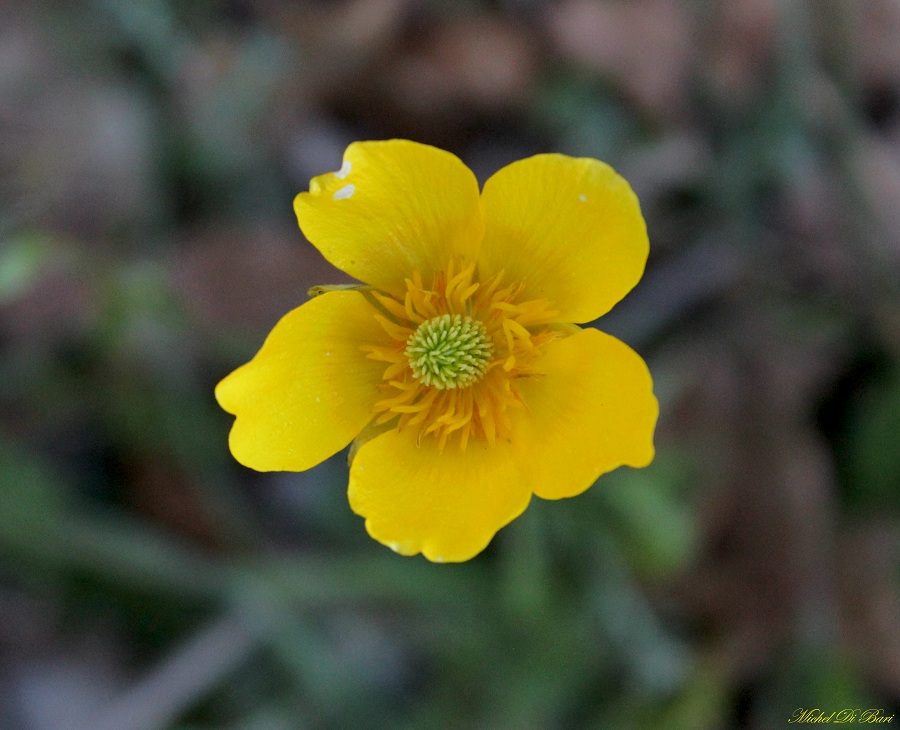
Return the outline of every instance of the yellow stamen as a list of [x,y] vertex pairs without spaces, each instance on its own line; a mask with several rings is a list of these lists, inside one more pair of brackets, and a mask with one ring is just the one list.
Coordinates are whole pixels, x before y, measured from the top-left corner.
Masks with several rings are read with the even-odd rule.
[[385,397],[375,404],[375,424],[385,424],[396,418],[396,428],[417,428],[418,439],[435,438],[440,449],[453,437],[463,450],[472,439],[481,439],[490,444],[508,436],[510,427],[509,409],[523,406],[515,384],[518,378],[540,376],[533,365],[542,346],[566,333],[551,326],[556,315],[545,300],[520,300],[524,282],[503,282],[503,272],[480,281],[475,264],[452,260],[443,271],[434,274],[428,284],[418,270],[413,272],[400,299],[376,291],[371,294],[381,309],[376,318],[392,344],[368,345],[362,347],[369,358],[387,363],[382,386]]

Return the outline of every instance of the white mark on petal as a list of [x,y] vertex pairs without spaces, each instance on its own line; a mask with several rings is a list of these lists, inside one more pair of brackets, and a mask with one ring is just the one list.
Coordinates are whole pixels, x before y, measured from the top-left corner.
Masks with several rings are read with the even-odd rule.
[[354,194],[355,190],[355,185],[351,184],[347,184],[341,188],[336,191],[333,195],[333,200],[342,200],[350,198]]
[[340,170],[334,173],[335,177],[339,179],[344,179],[350,174],[351,170],[351,163],[349,160],[345,160]]
[[445,560],[446,559],[442,556],[437,556],[434,558],[434,562],[439,563],[443,563]]
[[330,351],[326,351],[325,355],[328,356],[330,356]]
[[581,202],[585,202],[587,201],[587,197],[583,194],[579,194],[578,198]]
[[399,553],[402,547],[400,543],[391,542],[393,543],[388,543],[388,547],[392,550],[398,553]]

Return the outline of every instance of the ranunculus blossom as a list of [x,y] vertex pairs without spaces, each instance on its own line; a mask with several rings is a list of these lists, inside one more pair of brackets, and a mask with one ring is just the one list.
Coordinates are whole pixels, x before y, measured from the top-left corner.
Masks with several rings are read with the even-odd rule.
[[600,475],[623,465],[641,467],[651,463],[658,407],[648,369],[640,356],[620,341],[593,328],[578,327],[608,312],[641,278],[648,253],[648,237],[636,197],[625,180],[604,162],[555,154],[538,155],[503,167],[480,190],[474,175],[456,156],[433,147],[402,140],[350,144],[340,171],[317,176],[293,204],[303,234],[334,265],[362,282],[358,287],[316,287],[314,298],[282,317],[253,359],[220,382],[215,393],[222,408],[236,416],[228,444],[237,461],[258,471],[310,469],[351,443],[349,501],[373,538],[406,556],[422,552],[430,561],[465,561],[483,550],[495,533],[525,510],[533,494],[546,499],[570,497],[585,491]]

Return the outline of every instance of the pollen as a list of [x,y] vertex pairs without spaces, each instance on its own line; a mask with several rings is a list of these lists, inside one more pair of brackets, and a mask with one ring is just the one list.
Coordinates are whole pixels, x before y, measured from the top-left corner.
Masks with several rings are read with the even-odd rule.
[[435,387],[439,390],[467,387],[482,379],[494,348],[483,323],[468,316],[445,314],[423,322],[410,337],[405,351],[414,377],[426,385]]

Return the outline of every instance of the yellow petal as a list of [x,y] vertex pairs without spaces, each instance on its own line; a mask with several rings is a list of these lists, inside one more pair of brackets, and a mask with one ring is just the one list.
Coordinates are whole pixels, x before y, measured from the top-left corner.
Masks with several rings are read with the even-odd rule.
[[367,359],[360,346],[367,343],[381,343],[384,337],[374,318],[374,311],[358,291],[325,293],[285,315],[276,325],[255,357],[219,383],[214,393],[221,407],[237,417],[230,433],[229,444],[232,454],[242,464],[260,471],[282,470],[301,471],[316,465],[346,446],[372,418],[384,364]]
[[518,387],[526,408],[517,410],[514,415],[512,437],[516,452],[530,474],[535,494],[546,499],[569,497],[583,492],[602,474],[623,465],[642,467],[650,463],[654,455],[653,436],[659,406],[653,394],[650,374],[642,358],[624,343],[595,329],[585,329],[573,336],[549,344],[537,368],[544,374],[519,380]]
[[593,320],[611,309],[642,277],[649,248],[646,228],[637,199],[627,182],[605,163],[586,158],[573,158],[557,154],[543,154],[512,163],[499,171],[486,182],[482,196],[485,222],[485,235],[480,261],[482,279],[503,269],[510,281],[526,281],[525,298],[547,298],[561,321],[580,323]]
[[467,560],[485,548],[495,533],[525,510],[531,493],[509,444],[499,442],[493,447],[470,441],[465,453],[452,443],[439,452],[434,438],[425,436],[417,446],[415,434],[393,430],[363,444],[351,465],[349,496],[351,508],[366,519],[366,528],[373,538],[406,556],[421,552],[432,562],[455,562]]
[[445,268],[451,257],[462,255],[474,261],[483,233],[478,184],[472,172],[453,154],[430,146],[403,140],[352,143],[346,150],[342,170],[312,179],[309,192],[297,195],[294,205],[300,228],[309,241],[334,265],[361,281],[396,295],[404,293],[403,281],[416,269],[428,280],[431,274]]

